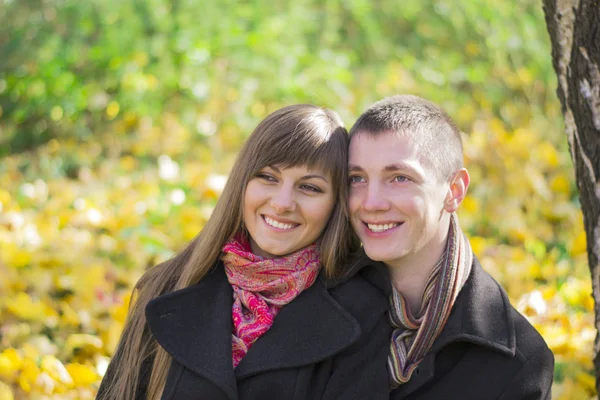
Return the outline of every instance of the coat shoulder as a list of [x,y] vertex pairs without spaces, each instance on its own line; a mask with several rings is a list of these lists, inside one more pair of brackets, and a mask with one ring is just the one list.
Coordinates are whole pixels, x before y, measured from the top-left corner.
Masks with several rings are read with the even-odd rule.
[[554,375],[554,366],[555,362],[553,354],[542,337],[523,315],[513,308],[512,313],[514,326],[516,350],[514,358],[517,362],[513,363],[513,374],[510,380],[504,385],[504,390],[499,398],[501,400],[507,400],[517,398],[525,398],[550,399],[553,379]]
[[329,289],[329,293],[338,303],[342,307],[351,314],[359,323],[363,329],[371,327],[383,318],[387,318],[387,313],[389,304],[388,299],[385,293],[362,274],[358,273],[347,280]]
[[554,360],[552,352],[541,335],[531,323],[519,312],[513,307],[512,308],[511,312],[514,325],[516,350],[515,356],[519,358],[522,363],[526,362],[534,356],[545,358],[549,362]]
[[553,355],[542,336],[523,314],[522,314],[509,302],[507,293],[501,285],[485,271],[481,278],[487,281],[489,285],[497,287],[499,295],[506,300],[506,304],[509,317],[507,321],[512,329],[514,338],[514,356],[520,366],[526,363],[533,357],[540,358],[545,362],[553,365],[554,361]]

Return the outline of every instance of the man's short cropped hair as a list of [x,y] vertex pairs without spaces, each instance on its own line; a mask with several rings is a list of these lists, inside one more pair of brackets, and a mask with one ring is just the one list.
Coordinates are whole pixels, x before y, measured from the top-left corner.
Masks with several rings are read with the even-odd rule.
[[395,95],[377,102],[367,109],[358,119],[350,131],[351,140],[356,134],[367,134],[373,136],[388,132],[410,136],[415,142],[418,153],[419,159],[430,167],[438,174],[438,178],[445,180],[452,178],[453,174],[463,167],[463,150],[460,130],[446,112],[436,105],[422,98],[412,95]]

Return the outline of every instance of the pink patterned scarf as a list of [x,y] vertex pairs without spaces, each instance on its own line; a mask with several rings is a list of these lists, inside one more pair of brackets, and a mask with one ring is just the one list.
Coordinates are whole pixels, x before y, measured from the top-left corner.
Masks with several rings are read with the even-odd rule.
[[233,321],[232,350],[233,366],[236,367],[255,341],[261,336],[268,331],[281,307],[290,302],[304,290],[314,283],[321,268],[317,243],[313,244],[294,253],[283,257],[270,259],[255,255],[251,251],[249,241],[242,235],[237,235],[224,246],[221,258],[224,264],[227,278],[233,289],[233,300],[232,315]]

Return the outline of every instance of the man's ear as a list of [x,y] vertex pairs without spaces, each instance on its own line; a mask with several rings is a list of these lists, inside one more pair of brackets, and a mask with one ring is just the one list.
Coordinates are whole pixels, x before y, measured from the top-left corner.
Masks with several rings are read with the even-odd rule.
[[450,182],[450,186],[446,200],[444,209],[450,213],[455,212],[464,199],[466,195],[470,181],[470,177],[467,170],[464,167],[454,174],[454,176]]

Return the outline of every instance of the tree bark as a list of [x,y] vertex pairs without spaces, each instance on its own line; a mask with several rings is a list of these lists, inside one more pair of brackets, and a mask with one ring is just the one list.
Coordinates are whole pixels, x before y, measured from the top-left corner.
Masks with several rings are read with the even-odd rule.
[[594,348],[594,361],[597,393],[600,393],[600,211],[600,0],[543,0],[543,5],[547,27],[551,39],[553,65],[558,77],[558,86],[557,93],[560,100],[565,121],[565,127],[575,171],[587,241],[587,250],[589,266],[592,278],[592,292],[595,302],[595,325],[597,332]]

